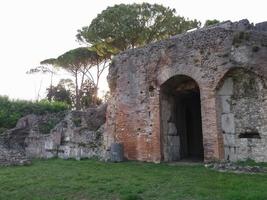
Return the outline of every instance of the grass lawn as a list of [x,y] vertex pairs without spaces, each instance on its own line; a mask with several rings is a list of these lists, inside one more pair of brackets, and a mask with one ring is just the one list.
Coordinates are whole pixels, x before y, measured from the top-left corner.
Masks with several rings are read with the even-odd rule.
[[85,199],[108,200],[122,199],[129,200],[136,200],[141,199],[148,200],[152,199],[173,200],[181,199],[184,200],[219,200],[223,199],[228,200],[267,200],[267,174],[259,174],[253,175],[226,173],[221,173],[210,170],[200,165],[186,166],[182,165],[176,166],[172,166],[165,164],[154,164],[133,162],[117,163],[107,163],[91,160],[84,160],[80,161],[70,160],[50,159],[52,160],[35,160],[32,166],[0,167],[0,200],[33,199],[58,199],[81,200]]

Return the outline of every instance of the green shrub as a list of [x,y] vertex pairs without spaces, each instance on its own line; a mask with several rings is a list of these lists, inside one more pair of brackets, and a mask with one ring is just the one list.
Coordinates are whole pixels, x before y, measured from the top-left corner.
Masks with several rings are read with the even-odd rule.
[[[4,96],[0,96],[0,129],[2,130],[9,129],[15,127],[16,123],[17,123],[18,119],[28,114],[34,114],[41,115],[49,113],[55,113],[69,109],[69,107],[67,104],[60,102],[50,102],[46,100],[43,100],[39,102],[35,102],[22,100],[10,100],[8,97]],[[1,135],[1,130],[0,133]]]

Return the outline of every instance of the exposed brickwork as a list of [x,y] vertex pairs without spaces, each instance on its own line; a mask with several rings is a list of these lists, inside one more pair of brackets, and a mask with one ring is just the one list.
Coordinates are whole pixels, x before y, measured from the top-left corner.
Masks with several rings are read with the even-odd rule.
[[245,21],[237,23],[228,22],[220,25],[179,35],[170,39],[152,44],[142,48],[127,51],[115,57],[110,68],[109,77],[109,82],[112,96],[108,107],[105,140],[107,148],[113,142],[119,142],[124,144],[124,149],[125,157],[131,160],[137,160],[159,162],[163,159],[161,121],[160,105],[161,85],[174,76],[183,75],[190,77],[198,84],[200,90],[204,157],[205,161],[214,160],[220,160],[224,159],[224,144],[221,124],[220,121],[220,111],[217,90],[224,76],[230,69],[238,67],[254,71],[266,78],[267,72],[267,36],[266,32],[255,31],[251,25]]

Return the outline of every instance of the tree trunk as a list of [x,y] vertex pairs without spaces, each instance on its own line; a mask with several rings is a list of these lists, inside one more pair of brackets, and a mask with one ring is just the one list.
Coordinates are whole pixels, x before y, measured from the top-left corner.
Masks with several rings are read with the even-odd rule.
[[78,75],[76,72],[75,77],[75,89],[76,99],[75,106],[76,110],[81,110],[81,109],[80,94],[78,84]]
[[99,64],[97,64],[97,76],[95,88],[94,95],[94,104],[97,105],[97,101],[98,97],[97,98],[98,94],[98,90],[99,80],[101,73],[100,75]]
[[50,91],[51,95],[48,97],[48,101],[51,102],[52,101],[52,97],[53,91],[52,92],[53,88],[53,73],[51,73],[50,80]]

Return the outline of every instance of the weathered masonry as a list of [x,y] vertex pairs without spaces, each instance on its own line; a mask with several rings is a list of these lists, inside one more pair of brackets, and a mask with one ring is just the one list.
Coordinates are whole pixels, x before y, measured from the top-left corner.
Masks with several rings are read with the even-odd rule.
[[108,148],[112,142],[122,143],[124,147],[124,155],[127,159],[158,162],[163,161],[177,161],[184,159],[209,161],[214,160],[228,160],[232,161],[250,159],[267,162],[267,89],[266,85],[267,73],[267,22],[254,25],[250,24],[246,19],[236,23],[228,22],[179,35],[164,41],[154,43],[142,48],[126,51],[115,57],[111,66],[108,79],[111,90],[111,99],[108,106],[105,136],[105,142]]

